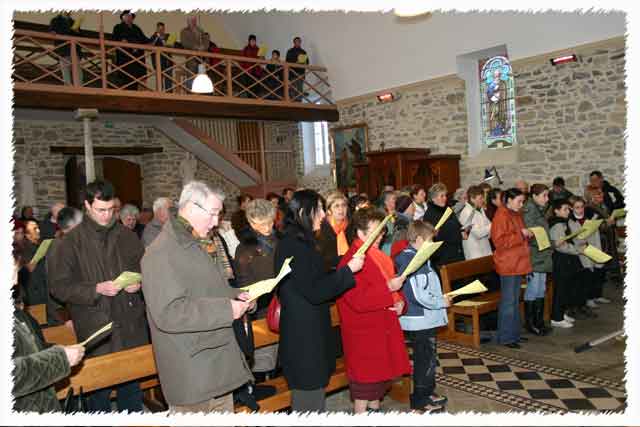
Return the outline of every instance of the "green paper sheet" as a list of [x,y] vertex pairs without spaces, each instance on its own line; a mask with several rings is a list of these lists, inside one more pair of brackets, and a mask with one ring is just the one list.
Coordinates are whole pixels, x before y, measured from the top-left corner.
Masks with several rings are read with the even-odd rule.
[[294,257],[288,257],[284,262],[278,275],[274,278],[263,280],[251,285],[239,289],[246,291],[251,296],[249,301],[253,301],[263,295],[271,292],[275,287],[285,276],[291,272],[290,264],[293,258]]
[[602,264],[607,262],[612,259],[612,257],[591,245],[587,245],[584,251],[584,255],[585,255],[597,263]]
[[463,287],[456,290],[450,292],[445,295],[452,297],[460,295],[473,294],[477,293],[486,292],[487,288],[478,280],[476,280]]
[[53,239],[46,239],[41,242],[41,243],[33,257],[30,262],[30,264],[37,264],[46,254],[50,246],[53,241]]
[[118,276],[114,281],[114,283],[119,289],[123,289],[130,285],[141,282],[142,278],[140,273],[125,271]]
[[550,242],[549,237],[544,228],[539,226],[537,227],[532,227],[527,230],[531,231],[534,234],[537,244],[539,251],[545,250],[551,246]]
[[626,217],[626,209],[622,208],[617,208],[619,209],[614,209],[611,215],[612,218],[616,219],[623,218],[625,215]]
[[448,206],[438,222],[435,226],[435,230],[439,230],[441,226],[445,223],[448,218],[453,212],[451,208],[449,207]]
[[597,220],[586,220],[583,225],[580,232],[577,236],[577,238],[583,240],[587,238],[595,232],[603,222],[603,219],[599,219]]
[[371,245],[376,239],[385,226],[387,222],[391,219],[392,215],[388,215],[372,232],[367,239],[354,255],[355,256],[360,256],[364,255]]
[[442,244],[444,242],[424,242],[423,244],[416,254],[407,266],[402,274],[405,278],[419,269]]

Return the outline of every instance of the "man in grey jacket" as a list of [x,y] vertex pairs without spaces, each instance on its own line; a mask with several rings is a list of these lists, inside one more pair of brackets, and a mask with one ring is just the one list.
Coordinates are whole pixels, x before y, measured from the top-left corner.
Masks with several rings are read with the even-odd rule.
[[147,250],[142,260],[143,288],[156,363],[164,394],[172,412],[192,412],[233,411],[232,391],[252,379],[251,373],[235,337],[231,323],[256,305],[248,302],[249,294],[245,292],[240,293],[229,286],[220,263],[216,258],[216,249],[208,237],[212,228],[217,224],[224,197],[220,191],[209,189],[205,183],[193,181],[185,186],[180,196],[178,217],[170,219],[154,242]]
[[161,231],[163,226],[171,216],[170,211],[173,206],[171,199],[164,197],[160,197],[153,202],[153,220],[146,225],[142,236],[142,240],[145,247],[146,248],[154,241]]

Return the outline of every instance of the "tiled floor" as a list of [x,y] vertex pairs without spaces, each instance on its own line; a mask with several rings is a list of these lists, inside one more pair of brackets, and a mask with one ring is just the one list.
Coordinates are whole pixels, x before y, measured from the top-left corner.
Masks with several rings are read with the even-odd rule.
[[[572,329],[554,329],[550,335],[545,337],[528,336],[529,341],[516,350],[493,344],[483,344],[479,351],[454,344],[444,342],[439,344],[438,392],[448,397],[447,411],[451,413],[466,411],[491,412],[503,412],[516,410],[564,413],[568,411],[603,411],[619,409],[624,399],[624,341],[612,340],[583,353],[575,354],[574,347],[622,328],[623,312],[622,289],[607,285],[604,294],[614,302],[597,308],[598,319],[578,320]],[[350,411],[352,407],[347,390],[328,397],[327,408],[334,411]],[[408,404],[394,401],[387,396],[382,405],[385,410],[408,411]]]

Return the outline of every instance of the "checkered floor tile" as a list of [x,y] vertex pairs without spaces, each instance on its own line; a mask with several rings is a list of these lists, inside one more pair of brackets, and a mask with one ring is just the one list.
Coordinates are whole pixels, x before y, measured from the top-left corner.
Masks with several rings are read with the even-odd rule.
[[596,411],[603,412],[620,410],[626,398],[624,384],[563,369],[553,368],[492,353],[484,352],[452,343],[438,342],[438,362],[437,383],[464,391],[485,396],[489,398],[522,410],[561,413],[580,411]]

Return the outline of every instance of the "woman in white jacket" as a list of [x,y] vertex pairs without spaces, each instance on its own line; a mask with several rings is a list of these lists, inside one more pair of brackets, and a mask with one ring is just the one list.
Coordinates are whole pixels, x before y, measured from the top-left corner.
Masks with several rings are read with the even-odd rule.
[[468,260],[492,255],[492,249],[489,241],[491,225],[491,221],[487,217],[484,208],[485,199],[483,190],[478,186],[471,186],[467,191],[468,200],[459,215],[459,221],[465,229],[469,229],[469,237],[462,242],[465,259]]

